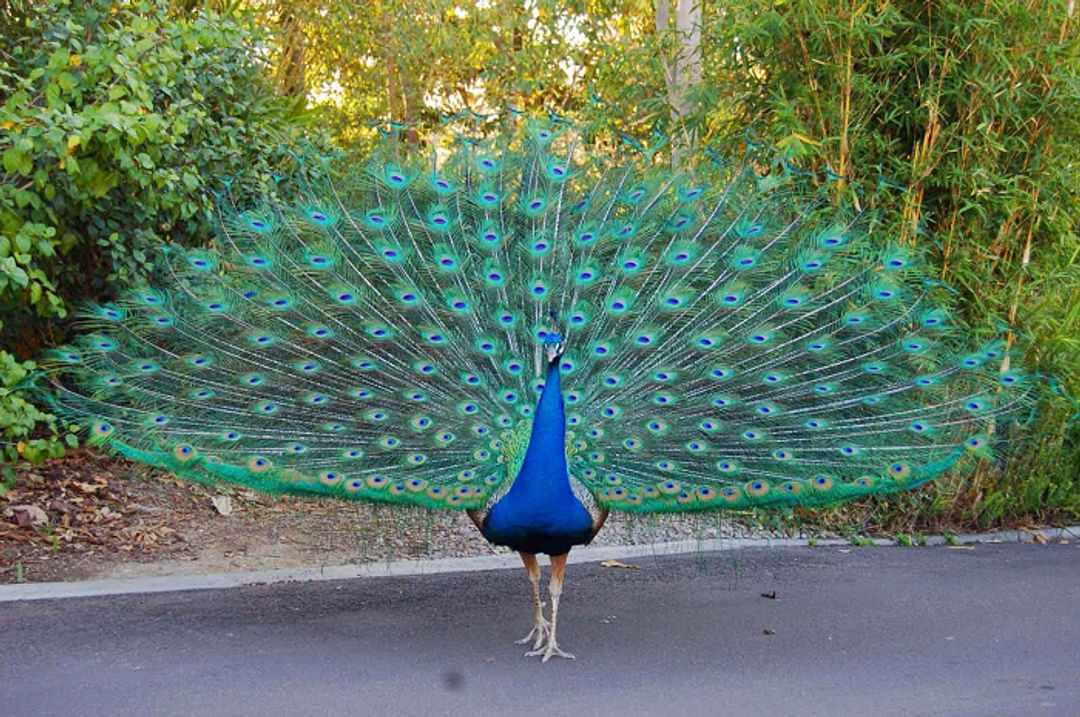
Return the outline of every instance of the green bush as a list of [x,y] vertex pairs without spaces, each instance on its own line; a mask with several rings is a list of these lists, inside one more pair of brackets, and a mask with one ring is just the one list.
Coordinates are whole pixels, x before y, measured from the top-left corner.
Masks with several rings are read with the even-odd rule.
[[[32,361],[19,362],[9,353],[0,351],[0,429],[5,442],[0,442],[0,497],[4,494],[13,482],[15,475],[12,465],[21,460],[26,460],[34,463],[63,455],[64,449],[51,416],[45,414],[21,395],[24,381],[31,375],[34,365]],[[78,442],[73,434],[67,433],[64,437],[66,443],[71,446]],[[46,424],[46,430],[40,429],[38,424]]]
[[58,448],[25,442],[44,415],[20,398],[21,381],[34,364],[23,361],[60,340],[71,305],[89,297],[101,301],[152,272],[156,247],[168,242],[201,243],[212,237],[213,190],[241,170],[247,177],[265,175],[288,158],[282,148],[297,145],[306,131],[302,107],[278,97],[265,79],[265,40],[242,14],[171,14],[168,3],[97,0],[16,0],[0,5],[0,246],[0,443],[6,445],[4,458],[11,461],[21,440],[24,458],[53,455]]

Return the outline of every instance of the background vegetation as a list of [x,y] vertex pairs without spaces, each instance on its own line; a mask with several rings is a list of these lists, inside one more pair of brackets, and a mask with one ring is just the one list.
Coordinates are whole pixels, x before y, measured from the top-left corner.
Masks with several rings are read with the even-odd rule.
[[0,148],[3,169],[0,199],[0,463],[21,457],[33,461],[62,453],[55,426],[19,393],[33,369],[32,357],[62,337],[69,309],[80,300],[105,298],[151,271],[155,248],[166,242],[200,242],[211,236],[212,190],[220,179],[241,171],[269,171],[284,145],[304,131],[303,102],[276,94],[271,78],[272,66],[260,56],[265,37],[255,32],[253,19],[241,13],[179,12],[164,3],[117,3],[106,0],[16,0],[0,4]]
[[[412,122],[414,140],[438,127],[440,112],[550,109],[646,137],[658,126],[675,136],[680,154],[749,125],[800,164],[858,178],[883,175],[905,186],[895,230],[911,242],[926,242],[973,333],[981,337],[1005,331],[1035,368],[1059,378],[1062,389],[1080,394],[1080,186],[1076,180],[1080,146],[1080,44],[1074,3],[997,0],[836,2],[832,0],[655,0],[306,0],[82,2],[16,0],[0,3],[0,150],[3,160],[0,200],[0,447],[9,462],[59,453],[56,428],[19,395],[38,350],[62,336],[69,306],[85,298],[102,298],[151,270],[152,249],[163,241],[204,242],[211,237],[208,188],[241,168],[273,169],[283,146],[305,140],[361,150],[372,139],[372,122],[386,117]],[[908,530],[938,525],[979,526],[1080,517],[1080,429],[1068,423],[1076,408],[1062,395],[1045,400],[1033,445],[971,475],[938,482],[918,494],[796,518]]]

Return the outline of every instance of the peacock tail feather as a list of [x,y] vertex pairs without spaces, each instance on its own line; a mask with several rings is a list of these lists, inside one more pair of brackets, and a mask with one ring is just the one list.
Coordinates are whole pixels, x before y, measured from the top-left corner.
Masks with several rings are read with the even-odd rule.
[[395,154],[390,141],[358,172],[309,171],[286,201],[273,192],[254,203],[221,199],[218,251],[171,248],[164,254],[169,286],[140,288],[85,311],[86,334],[50,355],[54,407],[87,427],[94,444],[194,479],[232,482],[263,490],[448,508],[480,508],[509,486],[521,465],[545,369],[544,340],[555,325],[565,345],[561,366],[571,478],[599,503],[617,510],[666,511],[816,504],[912,488],[989,447],[1004,419],[1028,404],[1032,380],[1009,364],[1003,341],[972,347],[969,336],[939,303],[917,251],[897,244],[872,214],[829,200],[829,185],[780,162],[764,170],[752,151],[735,163],[705,160],[685,171],[589,150],[571,127],[539,122],[493,141],[463,141],[443,160]]

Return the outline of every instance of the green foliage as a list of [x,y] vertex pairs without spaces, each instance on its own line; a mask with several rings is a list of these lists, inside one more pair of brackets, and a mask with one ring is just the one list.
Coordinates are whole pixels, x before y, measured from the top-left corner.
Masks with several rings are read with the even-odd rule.
[[714,132],[726,122],[737,127],[753,122],[796,161],[830,168],[837,173],[883,174],[909,187],[904,224],[897,229],[914,242],[919,228],[929,231],[940,253],[943,280],[957,288],[974,327],[989,333],[1022,320],[1036,364],[1076,389],[1080,384],[1080,246],[1074,229],[1080,198],[1074,172],[1080,149],[1072,139],[1080,130],[1080,35],[1064,3],[895,2],[843,7],[823,2],[744,2],[711,19],[704,42],[710,76],[700,91],[701,109],[695,120]]
[[418,124],[415,135],[439,126],[439,113],[470,109],[485,113],[502,111],[505,106],[526,111],[552,107],[571,112],[590,108],[588,87],[591,82],[614,102],[610,113],[633,118],[644,113],[622,89],[632,84],[659,99],[664,96],[664,84],[653,30],[652,3],[645,0],[573,0],[462,2],[458,0],[368,0],[362,13],[351,0],[301,1],[261,5],[264,25],[277,28],[274,61],[280,90],[314,101],[340,144],[353,145],[372,137],[372,123],[389,118]]
[[19,398],[17,383],[32,364],[17,362],[12,354],[28,358],[59,338],[56,320],[65,317],[71,304],[89,297],[106,298],[152,271],[154,250],[164,242],[200,243],[212,236],[213,187],[241,170],[251,175],[269,172],[282,157],[281,145],[295,145],[300,135],[296,103],[275,96],[257,52],[264,41],[243,16],[223,16],[205,12],[184,16],[171,16],[166,3],[53,0],[17,0],[0,6],[0,158],[0,363],[0,374],[6,390],[0,410],[0,442],[19,440],[42,415]]
[[[48,458],[59,457],[64,452],[55,428],[50,424],[50,431],[42,437],[33,437],[34,430],[39,422],[46,422],[51,418],[20,396],[20,389],[34,367],[33,361],[19,362],[9,353],[0,351],[0,432],[0,470],[0,497],[14,480],[13,464],[22,460],[38,463]],[[75,443],[75,436],[69,433],[64,437],[69,446]]]
[[698,110],[687,121],[705,139],[749,125],[801,164],[872,179],[877,172],[908,187],[897,232],[903,241],[923,245],[939,262],[942,280],[957,290],[956,304],[977,336],[1001,333],[1026,350],[1026,364],[1054,377],[1061,394],[1050,394],[1040,407],[1034,446],[1005,452],[1006,467],[984,467],[973,476],[935,483],[919,499],[908,497],[876,504],[877,515],[863,519],[885,525],[907,525],[914,515],[926,525],[947,522],[985,528],[1031,517],[1072,520],[1080,516],[1080,432],[1072,421],[1077,404],[1062,394],[1080,395],[1080,243],[1076,231],[1080,192],[1074,176],[1080,153],[1080,35],[1071,6],[1061,2],[891,2],[875,4],[759,1],[724,5],[723,12],[707,12],[703,41],[705,82],[695,90]]
[[901,533],[894,536],[894,538],[898,546],[905,547],[913,547],[915,544],[913,537],[910,534]]

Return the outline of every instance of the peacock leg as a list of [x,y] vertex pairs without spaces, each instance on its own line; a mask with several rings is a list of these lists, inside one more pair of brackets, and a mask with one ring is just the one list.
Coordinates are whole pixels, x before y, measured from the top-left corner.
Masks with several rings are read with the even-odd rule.
[[535,555],[531,553],[519,552],[533,589],[533,599],[535,611],[533,629],[522,639],[515,642],[519,644],[526,644],[533,640],[533,650],[538,649],[549,632],[549,625],[542,612],[543,604],[540,599],[540,568]]
[[562,587],[568,553],[551,557],[551,577],[549,587],[552,604],[552,616],[547,645],[542,649],[535,649],[527,653],[526,656],[541,656],[544,663],[553,656],[557,656],[575,660],[575,656],[560,649],[557,644],[556,637],[557,618],[558,608]]

